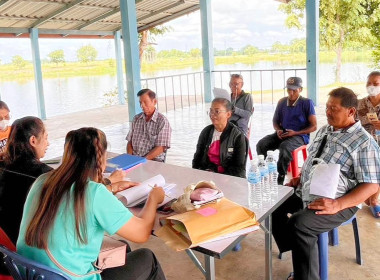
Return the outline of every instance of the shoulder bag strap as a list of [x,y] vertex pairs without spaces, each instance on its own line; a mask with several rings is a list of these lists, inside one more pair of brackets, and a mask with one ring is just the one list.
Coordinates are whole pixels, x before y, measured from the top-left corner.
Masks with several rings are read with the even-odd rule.
[[63,271],[68,274],[75,277],[81,277],[88,276],[96,274],[100,274],[103,270],[100,268],[99,268],[96,266],[94,266],[100,270],[93,271],[83,275],[80,275],[73,272],[62,266],[54,257],[49,249],[50,248],[46,248],[45,250],[48,256],[53,263]]
[[[326,144],[327,140],[327,134],[325,134],[318,148],[318,150],[314,158],[315,160],[315,158],[319,158],[321,155]],[[313,162],[313,165],[317,164],[315,163],[317,162]]]

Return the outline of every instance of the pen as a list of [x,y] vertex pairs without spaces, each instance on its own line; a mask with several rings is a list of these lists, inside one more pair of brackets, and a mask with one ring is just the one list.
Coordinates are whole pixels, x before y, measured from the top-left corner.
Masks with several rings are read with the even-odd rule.
[[[165,193],[165,196],[171,199],[176,199],[170,196]],[[148,185],[149,187],[153,189],[155,188],[155,187],[149,184]]]

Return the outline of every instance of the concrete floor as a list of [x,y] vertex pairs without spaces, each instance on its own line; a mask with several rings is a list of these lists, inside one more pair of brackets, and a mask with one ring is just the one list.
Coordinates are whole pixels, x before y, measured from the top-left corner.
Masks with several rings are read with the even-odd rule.
[[[364,206],[358,213],[358,217],[361,239],[363,266],[355,264],[355,250],[352,227],[346,226],[340,228],[340,246],[329,248],[330,264],[329,268],[331,280],[352,279],[380,279],[380,261],[376,258],[380,257],[380,219],[376,219],[371,215],[368,207]],[[51,144],[45,159],[60,156],[62,152],[64,137],[69,130],[85,126],[94,126],[100,128],[106,133],[112,152],[124,153],[126,144],[125,137],[129,129],[127,106],[120,105],[55,117],[47,120],[46,124]],[[166,162],[190,167],[193,154],[200,130],[210,122],[205,114],[210,105],[198,104],[198,105],[170,111],[166,113],[173,129],[172,138],[172,146],[168,152]],[[260,230],[247,236],[242,242],[242,251],[229,254],[221,260],[216,260],[216,278],[220,280],[225,279],[264,279],[264,233]],[[175,252],[168,248],[157,238],[151,237],[148,243],[141,245],[132,243],[132,248],[147,247],[153,250],[158,258],[168,279],[171,280],[204,279],[203,275],[195,266],[184,252]],[[250,142],[253,152],[257,141],[267,134],[273,131],[271,121],[275,105],[256,105],[252,123]],[[290,253],[285,254],[283,260],[277,259],[278,249],[274,243],[273,248],[273,279],[285,279],[292,269],[291,257]],[[318,127],[326,123],[324,115],[324,106],[317,107]]]

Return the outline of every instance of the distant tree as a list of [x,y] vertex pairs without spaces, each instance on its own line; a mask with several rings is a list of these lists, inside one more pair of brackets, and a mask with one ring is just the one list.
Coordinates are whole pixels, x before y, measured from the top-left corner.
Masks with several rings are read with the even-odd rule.
[[233,49],[232,47],[227,47],[229,48],[225,49],[225,55],[228,56],[232,55],[234,50]]
[[246,46],[242,48],[241,52],[242,54],[252,56],[254,54],[259,52],[259,49],[257,47],[250,45],[246,45]]
[[371,31],[371,33],[374,37],[374,39],[370,44],[372,48],[374,48],[372,55],[373,55],[375,67],[379,68],[380,66],[380,13],[380,2],[377,0],[367,0],[363,5],[365,8],[366,13],[368,18],[369,18],[369,22]]
[[98,54],[97,50],[91,45],[89,44],[78,49],[77,52],[77,57],[79,61],[83,63],[87,63],[95,60]]
[[144,60],[149,62],[153,62],[155,60],[157,53],[156,55],[156,51],[155,48],[151,45],[149,45],[146,49],[143,55]]
[[160,25],[152,28],[148,30],[145,30],[139,33],[139,54],[140,62],[143,57],[144,52],[150,44],[151,44],[155,43],[155,39],[157,35],[158,36],[165,34],[173,29],[170,27]]
[[177,58],[181,58],[188,57],[189,55],[189,54],[183,51],[181,51],[176,49],[172,49],[170,50],[164,50],[159,52],[157,56],[160,58],[170,58],[168,57]]
[[272,52],[279,53],[284,53],[289,51],[289,50],[288,46],[277,41],[278,42],[273,43],[272,48],[271,46]]
[[306,39],[304,38],[302,39],[294,39],[290,42],[289,47],[290,52],[294,52],[292,53],[299,52],[306,52]]
[[[336,81],[340,82],[340,77],[343,49],[349,44],[353,42],[357,42],[361,43],[363,47],[373,44],[375,37],[372,32],[374,29],[373,25],[379,26],[380,22],[380,17],[379,12],[370,14],[371,10],[365,9],[372,4],[377,4],[379,0],[320,0],[320,5],[319,9],[320,15],[320,41],[321,45],[335,51],[337,56],[336,63]],[[287,14],[286,25],[290,28],[294,27],[300,29],[304,28],[299,20],[305,17],[305,10],[306,0],[293,0],[286,4],[279,5],[279,9]]]
[[57,66],[60,63],[65,63],[64,52],[61,48],[60,50],[56,50],[49,53],[48,55],[50,62],[55,63]]
[[202,52],[200,48],[194,48],[189,51],[190,56],[196,58],[201,57],[202,53]]
[[28,62],[19,55],[16,55],[12,57],[12,63],[17,69],[21,69],[25,67],[27,63]]

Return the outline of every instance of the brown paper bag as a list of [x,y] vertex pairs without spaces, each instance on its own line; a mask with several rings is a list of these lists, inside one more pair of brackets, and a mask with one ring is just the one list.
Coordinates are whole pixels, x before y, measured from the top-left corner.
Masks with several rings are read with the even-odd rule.
[[253,226],[259,225],[253,212],[223,197],[220,202],[211,204],[204,205],[200,209],[194,210],[164,218],[160,221],[163,225],[155,234],[159,237],[164,240],[166,244],[174,250],[178,251],[197,246],[210,240]]

